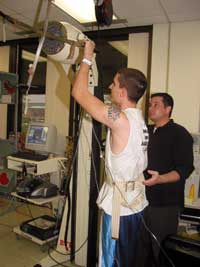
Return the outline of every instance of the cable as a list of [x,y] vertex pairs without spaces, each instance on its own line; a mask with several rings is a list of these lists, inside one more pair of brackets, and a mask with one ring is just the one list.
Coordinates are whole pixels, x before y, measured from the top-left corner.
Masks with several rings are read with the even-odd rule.
[[147,226],[145,221],[142,215],[140,213],[140,216],[142,220],[142,222],[145,228],[150,234],[153,238],[157,244],[159,248],[164,255],[171,265],[173,267],[175,267],[174,263],[172,261],[165,251],[156,237],[151,231],[148,226]]
[[[80,141],[81,129],[83,129],[83,134],[85,134],[84,127],[82,127],[83,123],[83,116],[84,112],[82,108],[81,107],[80,116],[78,129],[77,138],[78,136],[76,146],[74,150],[74,154],[73,155],[71,164],[69,173],[69,177],[70,177],[66,186],[65,185],[65,190],[66,196],[69,196],[70,192],[70,190],[67,194],[66,191],[69,187],[70,182],[71,180],[71,176],[73,168],[77,154],[78,150],[79,143]],[[69,202],[68,208],[67,221],[65,235],[65,246],[67,241],[67,236],[69,225],[69,221],[70,213],[71,209],[70,208],[71,204]],[[74,254],[68,253],[70,254],[64,254],[59,251],[55,250],[58,253],[62,255],[70,255],[74,256],[83,246],[87,241],[89,239],[87,238],[80,247],[76,250],[75,250]],[[92,162],[95,172],[95,181],[96,179],[96,170],[95,165],[93,159],[93,152],[92,155]],[[58,264],[62,264],[58,262],[57,262],[49,253],[49,257]],[[90,150],[90,147],[89,142],[87,136],[85,136],[89,147]],[[96,185],[98,186],[98,184],[96,181]],[[65,265],[60,265],[63,266],[67,266]],[[70,199],[67,200],[70,201]]]
[[0,223],[0,226],[7,227],[7,228],[11,228],[11,229],[16,226],[7,225],[7,224]]
[[23,215],[23,216],[31,218],[30,214],[26,214],[20,211],[19,212],[17,207],[16,210],[15,210],[17,214]]
[[80,116],[79,121],[77,136],[77,141],[76,145],[72,159],[72,160],[69,173],[69,178],[67,183],[66,184],[64,192],[65,192],[67,197],[68,197],[68,203],[69,203],[68,207],[67,220],[66,224],[65,239],[65,246],[67,243],[67,237],[68,233],[69,223],[71,208],[71,202],[69,186],[71,181],[72,176],[72,172],[74,165],[78,150],[79,139],[80,137],[80,132],[82,123],[83,115],[83,111],[81,108],[79,115]]
[[[72,172],[75,161],[77,155],[79,142],[80,132],[82,123],[83,115],[83,109],[81,109],[80,112],[79,116],[80,116],[77,135],[77,140],[76,147],[75,147],[72,159],[71,164],[69,168],[69,172],[68,174],[69,178],[65,185],[65,187],[64,192],[68,200],[68,207],[67,218],[65,234],[64,239],[65,245],[66,247],[67,242],[67,238],[69,226],[69,222],[71,209],[71,200],[69,187],[71,180],[72,176]],[[58,265],[59,264],[61,263],[57,263],[57,261],[50,255],[49,255],[53,261],[54,260]],[[62,254],[62,253],[56,250],[58,252],[56,253]],[[64,213],[64,209],[63,207],[63,211]],[[70,253],[69,255],[71,255]],[[65,205],[64,206],[65,208]]]
[[[49,257],[50,257],[55,263],[65,267],[71,267],[71,263],[70,265],[65,265],[63,264],[64,262],[61,263],[56,260],[50,253],[50,250],[53,248],[49,247],[48,252]],[[74,255],[79,252],[86,243],[88,239],[85,239],[85,240],[77,250],[75,250]],[[56,252],[62,255],[67,256],[71,256],[71,254],[69,253],[65,254],[60,252],[56,250],[55,250]],[[66,260],[69,261],[71,260]]]
[[[95,171],[95,181],[96,179],[96,170],[95,165],[93,159],[93,154],[91,148],[90,150],[90,145],[86,134],[85,131],[85,129],[83,125],[83,118],[84,112],[82,108],[81,108],[79,124],[78,131],[77,137],[78,135],[77,143],[75,148],[74,153],[72,160],[69,175],[70,173],[70,177],[69,179],[67,188],[69,188],[69,185],[71,180],[71,176],[72,170],[74,165],[78,150],[79,144],[80,146],[80,141],[81,131],[83,131],[83,133],[86,139],[90,151],[92,155],[92,161],[93,167]],[[73,254],[70,253],[66,254],[59,252],[61,251],[54,250],[58,253],[62,255],[70,256],[74,256],[78,251],[80,251],[86,242],[87,242],[88,238],[87,238]],[[67,234],[69,225],[69,221],[70,205],[71,207],[70,202],[68,206],[69,208],[67,218],[67,222],[65,234],[65,245],[67,240]],[[60,263],[49,254],[49,257],[58,264],[62,264]],[[65,193],[66,191],[68,189],[65,189]],[[67,195],[71,192],[67,192],[69,193],[65,195]],[[98,186],[98,183],[95,184]],[[67,266],[65,265],[60,265],[63,266]],[[70,201],[70,200],[71,199],[67,200]]]
[[[82,123],[83,114],[83,110],[81,108],[80,113],[79,125],[77,135],[77,141],[76,146],[74,150],[72,159],[71,164],[69,168],[69,172],[68,174],[70,178],[68,179],[71,180],[71,177],[74,165],[78,150],[78,146],[80,134],[80,131]],[[65,190],[66,190],[70,183],[70,180],[69,183],[66,184]]]
[[[68,172],[69,178],[65,185],[64,192],[66,196],[68,199],[68,209],[66,227],[64,240],[65,242],[65,247],[67,243],[67,236],[68,232],[70,215],[71,209],[71,200],[69,187],[72,175],[72,172],[76,157],[77,156],[78,148],[80,133],[80,131],[82,123],[83,114],[83,110],[81,108],[79,116],[80,115],[78,130],[77,135],[78,138],[77,139],[76,147],[75,147],[73,155],[71,164],[69,168],[69,174]],[[56,264],[60,264],[62,266],[67,266],[62,264],[58,262],[50,255],[49,250],[48,252],[49,256]],[[59,252],[61,251],[56,250],[56,252],[62,255],[63,253]],[[64,211],[65,205],[63,205],[63,213]],[[81,246],[77,251],[82,248],[83,245],[81,245]],[[63,254],[66,255],[71,255],[71,253],[67,254]],[[63,166],[65,169],[64,165]],[[84,243],[85,245],[85,242]],[[50,250],[50,247],[49,248]]]
[[[15,205],[15,203],[19,204],[17,203],[22,201],[16,201],[15,197],[12,196],[10,200],[11,200],[11,205],[9,202],[9,205],[7,209],[1,212],[0,211],[0,216],[2,216],[10,212],[11,212],[17,208],[19,206]],[[23,205],[22,203],[20,206]]]
[[[77,155],[78,147],[80,145],[80,141],[81,131],[83,131],[83,133],[86,139],[87,143],[89,147],[89,149],[92,154],[92,163],[95,170],[96,170],[95,168],[94,162],[93,159],[93,154],[91,148],[90,150],[90,146],[87,135],[86,135],[84,126],[83,121],[83,111],[82,109],[81,117],[79,125],[79,129],[78,140],[74,155],[73,157],[72,164],[71,166],[73,167],[75,159]],[[83,246],[87,241],[89,239],[86,239],[83,243],[72,255],[75,255]],[[58,253],[64,255],[71,255],[70,253],[68,254],[64,254],[56,250],[57,252]],[[96,179],[96,171],[95,172],[95,181]],[[54,261],[58,264],[61,264],[56,261],[56,260]],[[66,229],[68,229],[68,225],[67,223]],[[98,186],[98,184],[96,181],[96,185]],[[54,259],[51,256],[52,260]],[[61,265],[64,266],[66,265]]]
[[[88,137],[85,130],[84,126],[83,124],[82,130],[83,128],[83,133],[85,137],[89,148],[89,152],[91,153],[91,158],[92,164],[94,171],[94,175],[95,173],[94,177],[96,185],[98,192],[100,192],[99,185],[98,187],[97,175],[94,161],[94,157],[93,152],[91,148],[91,146],[89,142]],[[93,131],[93,126],[92,128],[92,133]]]

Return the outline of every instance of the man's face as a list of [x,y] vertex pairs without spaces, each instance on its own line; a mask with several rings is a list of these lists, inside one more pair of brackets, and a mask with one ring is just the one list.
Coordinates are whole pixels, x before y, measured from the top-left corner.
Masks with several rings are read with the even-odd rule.
[[165,119],[169,118],[169,113],[171,109],[171,107],[165,107],[163,102],[162,97],[160,97],[156,96],[158,97],[153,97],[150,99],[149,106],[149,117],[153,122],[157,122],[162,120]]

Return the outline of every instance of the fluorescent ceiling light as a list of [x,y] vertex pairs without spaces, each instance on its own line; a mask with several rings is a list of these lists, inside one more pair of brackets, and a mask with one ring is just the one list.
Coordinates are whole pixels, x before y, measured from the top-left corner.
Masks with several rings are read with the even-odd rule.
[[94,1],[92,0],[55,0],[55,5],[56,5],[81,23],[84,23],[94,21],[96,20],[95,13],[95,8]]
[[108,43],[120,52],[126,56],[128,56],[128,40],[125,40],[121,41],[112,41],[108,42]]
[[81,23],[87,23],[96,21],[95,11],[95,7],[94,0],[55,0],[54,3],[54,4],[67,13],[75,19]]

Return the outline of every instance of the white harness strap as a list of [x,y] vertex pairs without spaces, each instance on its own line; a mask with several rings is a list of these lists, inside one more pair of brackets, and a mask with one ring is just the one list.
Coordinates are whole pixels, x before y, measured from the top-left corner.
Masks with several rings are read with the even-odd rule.
[[111,182],[111,179],[109,178],[107,179],[107,183],[111,186],[113,187],[112,209],[112,237],[113,239],[117,239],[119,238],[119,234],[120,214],[120,206],[122,205],[131,209],[133,207],[136,205],[138,205],[141,200],[142,202],[142,200],[144,196],[142,195],[138,198],[140,199],[135,200],[134,203],[130,203],[130,206],[129,204],[126,200],[126,192],[134,190],[136,185],[139,182],[143,181],[144,179],[143,175],[142,175],[139,177],[134,181],[127,181],[129,182],[119,181]]
[[117,181],[113,183],[112,184],[113,189],[112,208],[112,238],[114,239],[118,239],[119,235],[119,231],[120,215],[120,207],[122,203],[125,206],[127,206],[126,199],[126,192],[129,191],[133,191],[134,189],[135,182],[134,181],[128,182],[121,181]]
[[40,54],[45,40],[48,27],[49,16],[51,7],[51,1],[48,1],[47,9],[44,24],[44,28],[42,36],[40,39],[39,43],[34,60],[32,67],[32,70],[30,74],[29,75],[27,83],[27,87],[28,87],[26,91],[25,106],[24,114],[26,115],[27,114],[28,106],[28,97],[29,91],[31,87],[32,81],[34,76],[38,61],[39,61]]
[[120,190],[124,187],[117,185],[116,186],[116,182],[113,187],[113,191],[112,208],[112,238],[114,239],[118,239],[119,234],[119,230],[120,212],[121,198],[121,194],[123,194],[122,190]]

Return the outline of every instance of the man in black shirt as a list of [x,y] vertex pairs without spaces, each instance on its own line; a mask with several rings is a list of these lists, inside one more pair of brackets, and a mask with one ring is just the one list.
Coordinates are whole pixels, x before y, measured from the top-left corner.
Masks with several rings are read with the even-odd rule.
[[141,267],[162,266],[159,261],[160,243],[162,246],[162,241],[170,234],[176,234],[178,225],[178,220],[179,214],[184,205],[184,193],[185,179],[189,177],[193,170],[193,139],[187,130],[182,126],[177,124],[170,118],[173,107],[173,99],[168,93],[156,93],[151,95],[149,109],[149,117],[155,124],[149,126],[148,164],[147,169],[144,174],[145,176],[146,193],[149,205],[144,212],[144,220],[145,224],[142,224],[140,234],[140,240],[138,246],[138,253],[137,258],[138,262],[136,267]]

